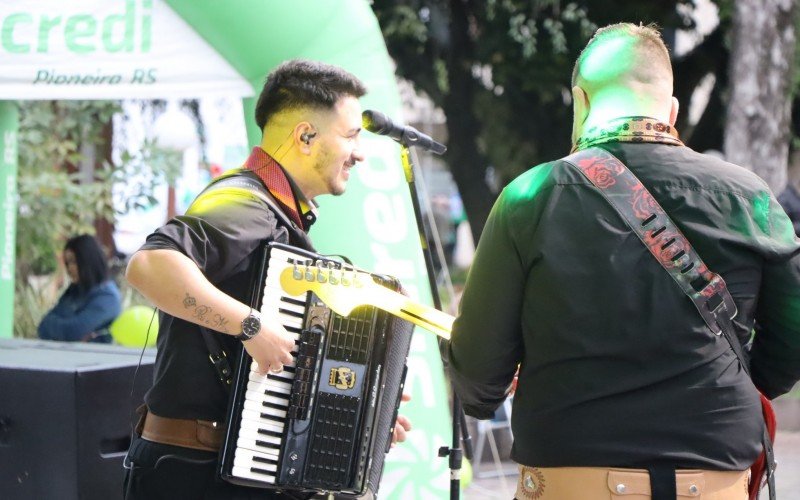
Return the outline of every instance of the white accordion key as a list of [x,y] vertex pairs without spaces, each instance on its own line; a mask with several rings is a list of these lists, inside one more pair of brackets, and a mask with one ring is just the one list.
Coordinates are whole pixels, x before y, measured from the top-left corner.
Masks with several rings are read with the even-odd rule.
[[[280,434],[274,427],[268,424],[263,424],[249,420],[243,420],[239,438],[248,444],[245,448],[257,451],[262,451],[278,458],[281,440],[273,434]],[[262,446],[256,443],[264,443]]]
[[248,453],[237,453],[234,459],[232,471],[236,476],[266,482],[274,483],[277,467],[272,458],[267,455],[252,451]]
[[263,400],[259,399],[255,399],[247,398],[244,403],[244,407],[250,410],[257,411],[261,414],[267,415],[283,419],[285,419],[286,415],[286,409],[280,409],[273,407],[264,405]]
[[238,452],[235,456],[245,456],[254,453],[262,453],[272,457],[276,462],[279,461],[279,454],[281,445],[280,441],[276,442],[269,442],[259,438],[251,438],[241,434],[237,440],[237,446]]
[[248,390],[261,391],[266,391],[273,387],[280,392],[288,392],[287,390],[281,391],[281,388],[287,387],[291,390],[291,384],[287,384],[285,381],[277,380],[269,377],[269,374],[263,375],[258,374],[256,371],[252,370],[248,375]]
[[247,479],[251,479],[263,483],[275,483],[275,476],[265,471],[261,472],[263,469],[258,468],[253,471],[250,468],[233,466],[231,470],[231,474],[236,477]]
[[[262,433],[270,432],[273,433],[282,433],[282,428],[281,423],[276,421],[267,419],[262,417],[260,412],[254,410],[244,409],[242,413],[243,422],[245,420],[250,421],[253,425],[257,425],[259,430],[263,431]],[[269,435],[265,435],[263,439],[270,441],[273,439]],[[275,442],[279,442],[280,438],[274,437]]]
[[234,460],[234,466],[251,467],[263,468],[264,469],[273,472],[276,470],[277,457],[261,452],[253,452],[255,453],[237,455]]
[[273,391],[266,391],[268,392],[263,392],[256,397],[250,398],[245,399],[243,408],[255,411],[261,411],[266,407],[277,407],[284,408],[288,407],[289,395],[288,393],[280,393]]

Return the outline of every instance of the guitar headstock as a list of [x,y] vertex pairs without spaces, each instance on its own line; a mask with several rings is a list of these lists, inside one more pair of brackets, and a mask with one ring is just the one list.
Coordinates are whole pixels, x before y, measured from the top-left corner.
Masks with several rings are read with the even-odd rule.
[[314,292],[323,302],[340,315],[345,316],[349,315],[355,307],[366,303],[362,297],[374,283],[370,275],[351,268],[338,269],[331,266],[295,264],[281,271],[280,280],[281,286],[287,293],[297,296],[309,291]]
[[343,316],[348,316],[356,306],[371,305],[421,326],[448,340],[454,319],[452,316],[430,307],[410,300],[405,295],[387,288],[376,282],[371,274],[348,268],[339,269],[319,264],[294,264],[283,269],[280,274],[280,283],[285,292],[295,296],[299,296],[309,291],[314,292],[330,309]]

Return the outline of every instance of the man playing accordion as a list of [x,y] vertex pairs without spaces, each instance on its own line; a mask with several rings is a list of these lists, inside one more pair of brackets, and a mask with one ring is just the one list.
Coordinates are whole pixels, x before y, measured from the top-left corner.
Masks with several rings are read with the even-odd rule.
[[[255,118],[264,135],[260,145],[253,148],[243,167],[225,176],[224,188],[216,179],[193,203],[185,215],[175,217],[151,234],[130,260],[126,276],[130,283],[161,310],[154,384],[145,396],[146,412],[140,424],[142,435],[133,439],[127,460],[126,498],[287,498],[281,494],[225,483],[217,477],[217,456],[222,438],[228,392],[209,360],[208,335],[231,354],[241,342],[262,373],[282,371],[292,360],[293,339],[275,317],[262,316],[246,303],[251,265],[265,242],[274,241],[313,251],[306,233],[315,219],[315,195],[343,194],[352,168],[364,158],[358,148],[362,121],[359,99],[367,91],[359,79],[340,68],[316,62],[295,60],[281,64],[268,76],[257,103]],[[279,214],[253,192],[236,187],[236,182],[256,184]],[[407,420],[399,416],[394,438],[401,442],[410,426]]]

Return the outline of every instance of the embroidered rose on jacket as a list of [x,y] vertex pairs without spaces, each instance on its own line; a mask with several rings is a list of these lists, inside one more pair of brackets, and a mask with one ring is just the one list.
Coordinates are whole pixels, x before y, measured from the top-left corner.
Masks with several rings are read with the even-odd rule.
[[636,183],[632,188],[631,202],[634,213],[638,219],[643,220],[655,213],[661,213],[664,211],[658,209],[658,205],[656,201],[648,191],[644,187],[641,183]]
[[588,160],[580,161],[578,166],[584,171],[586,176],[591,180],[591,182],[601,189],[606,189],[616,183],[616,177],[623,172],[622,168],[616,166],[611,162],[607,162],[602,158],[593,158]]

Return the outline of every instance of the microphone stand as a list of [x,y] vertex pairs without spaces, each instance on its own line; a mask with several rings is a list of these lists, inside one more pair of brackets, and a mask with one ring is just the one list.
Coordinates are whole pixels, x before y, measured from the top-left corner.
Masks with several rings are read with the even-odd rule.
[[[472,450],[471,441],[460,399],[454,390],[452,390],[452,441],[450,447],[445,446],[439,447],[438,457],[449,457],[450,479],[450,500],[458,500],[460,496],[460,477],[463,457],[465,451],[468,459],[472,459]],[[415,180],[414,168],[409,149],[406,145],[401,143],[401,159],[405,175],[409,188],[427,272],[429,284],[434,306],[437,310],[442,310],[441,301],[436,283],[432,256],[423,222]],[[461,447],[462,438],[464,443],[464,451]]]

